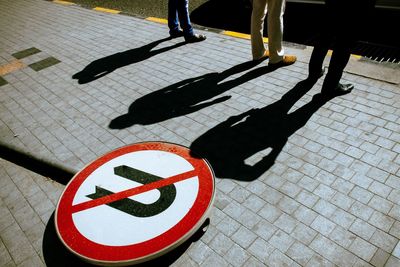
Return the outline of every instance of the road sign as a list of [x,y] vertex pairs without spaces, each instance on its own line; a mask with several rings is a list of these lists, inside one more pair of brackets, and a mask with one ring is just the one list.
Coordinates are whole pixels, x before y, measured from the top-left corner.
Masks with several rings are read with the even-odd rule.
[[212,170],[205,160],[192,157],[187,148],[175,144],[159,142],[145,142],[131,145],[117,149],[97,159],[85,167],[72,178],[61,196],[56,209],[55,218],[56,229],[59,237],[66,247],[75,254],[87,261],[101,265],[125,265],[143,262],[161,255],[176,247],[190,237],[203,223],[206,219],[214,198],[214,178]]

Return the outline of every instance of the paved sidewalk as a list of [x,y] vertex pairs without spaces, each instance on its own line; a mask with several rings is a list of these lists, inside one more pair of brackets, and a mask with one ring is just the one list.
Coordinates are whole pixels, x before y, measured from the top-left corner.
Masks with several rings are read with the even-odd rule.
[[[123,15],[103,13],[78,7],[37,0],[0,1],[0,146],[12,148],[46,162],[54,163],[75,171],[110,150],[129,144],[144,141],[168,141],[196,149],[208,156],[216,172],[216,198],[207,232],[174,259],[174,266],[400,266],[400,85],[348,72],[344,74],[344,80],[355,84],[355,90],[350,94],[324,102],[318,97],[322,79],[308,91],[299,82],[306,78],[310,48],[287,44],[287,52],[298,55],[299,59],[294,65],[271,71],[264,62],[257,66],[245,62],[250,60],[250,41],[207,31],[208,40],[194,44],[184,44],[182,39],[169,39],[166,25]],[[41,176],[0,158],[0,266],[86,266],[59,247],[54,231],[52,215],[59,196],[68,181]],[[352,58],[351,66],[363,66],[385,72],[385,67],[378,64],[362,63]],[[268,164],[256,164],[266,158]]]

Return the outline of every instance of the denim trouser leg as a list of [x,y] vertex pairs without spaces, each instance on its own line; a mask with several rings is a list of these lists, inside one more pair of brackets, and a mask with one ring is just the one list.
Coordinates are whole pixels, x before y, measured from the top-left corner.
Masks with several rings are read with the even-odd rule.
[[178,0],[169,0],[168,3],[168,25],[170,32],[175,32],[179,30],[178,18],[177,7]]
[[193,29],[191,25],[190,20],[188,8],[189,2],[188,4],[188,0],[169,0],[168,5],[168,24],[170,31],[170,33],[179,30],[178,19],[179,16],[179,22],[180,26],[182,29],[185,36],[192,36],[193,34]]
[[180,25],[183,31],[185,37],[186,36],[192,36],[193,34],[193,29],[191,25],[188,8],[189,2],[188,4],[188,0],[177,0],[177,8],[179,19]]

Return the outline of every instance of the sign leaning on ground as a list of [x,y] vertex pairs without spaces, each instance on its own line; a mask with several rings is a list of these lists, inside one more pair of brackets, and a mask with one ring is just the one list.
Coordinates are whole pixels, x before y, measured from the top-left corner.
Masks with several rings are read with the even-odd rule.
[[206,219],[214,198],[214,176],[211,168],[205,160],[191,157],[189,149],[175,144],[160,142],[145,142],[131,145],[117,149],[101,157],[89,164],[74,176],[65,189],[59,200],[55,214],[55,221],[57,233],[64,245],[75,254],[85,260],[98,265],[126,265],[144,262],[159,256],[173,249],[186,240],[199,229]]

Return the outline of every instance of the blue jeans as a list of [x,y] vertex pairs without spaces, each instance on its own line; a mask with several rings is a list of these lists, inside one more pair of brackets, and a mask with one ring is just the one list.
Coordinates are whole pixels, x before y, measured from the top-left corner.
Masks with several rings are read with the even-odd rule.
[[169,0],[168,3],[168,24],[170,31],[170,33],[175,32],[179,30],[179,25],[179,23],[183,31],[184,35],[185,36],[191,36],[195,33],[193,33],[193,29],[190,22],[188,7],[188,0]]

